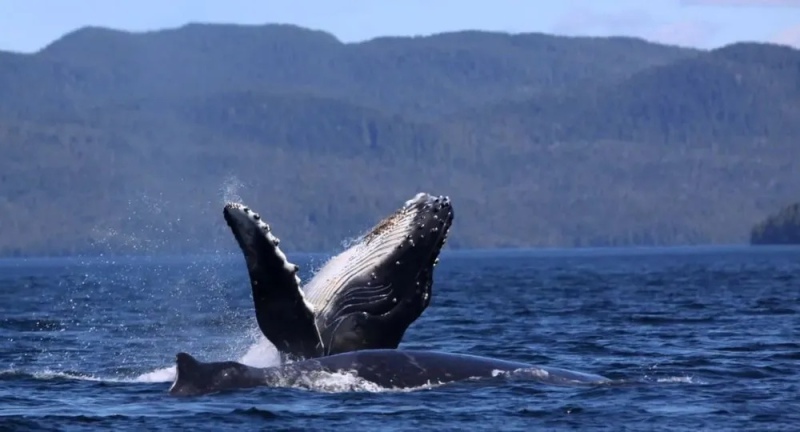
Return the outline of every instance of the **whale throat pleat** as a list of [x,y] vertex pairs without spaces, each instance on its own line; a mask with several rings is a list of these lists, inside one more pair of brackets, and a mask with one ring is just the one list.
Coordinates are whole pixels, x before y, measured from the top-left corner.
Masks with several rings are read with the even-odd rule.
[[314,305],[317,311],[325,311],[334,297],[349,295],[342,290],[348,290],[369,292],[370,287],[364,284],[352,284],[356,278],[363,278],[366,282],[372,278],[371,271],[388,259],[392,251],[403,243],[414,229],[414,220],[417,213],[414,208],[398,212],[380,223],[354,245],[329,260],[308,283],[304,288],[306,299]]

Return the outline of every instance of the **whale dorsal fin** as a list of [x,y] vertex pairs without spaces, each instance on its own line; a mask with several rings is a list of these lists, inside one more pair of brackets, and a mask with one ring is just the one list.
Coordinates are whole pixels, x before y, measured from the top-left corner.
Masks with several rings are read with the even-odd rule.
[[175,395],[189,395],[196,392],[197,385],[202,377],[201,369],[201,363],[188,353],[181,352],[176,355],[176,372],[174,381],[169,390],[169,393]]

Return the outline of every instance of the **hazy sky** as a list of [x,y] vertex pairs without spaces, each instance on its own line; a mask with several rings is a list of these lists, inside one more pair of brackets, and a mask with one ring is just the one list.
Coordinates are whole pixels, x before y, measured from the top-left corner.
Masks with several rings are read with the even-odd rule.
[[282,0],[0,0],[0,50],[31,52],[39,49],[66,33],[82,26],[91,25],[138,31],[180,26],[188,22],[216,22],[249,24],[288,23],[329,31],[344,41],[358,41],[384,35],[416,35],[466,29],[480,29],[517,32],[540,32],[570,35],[634,35],[661,42],[708,48],[716,47],[736,41],[768,41],[800,46],[800,0]]

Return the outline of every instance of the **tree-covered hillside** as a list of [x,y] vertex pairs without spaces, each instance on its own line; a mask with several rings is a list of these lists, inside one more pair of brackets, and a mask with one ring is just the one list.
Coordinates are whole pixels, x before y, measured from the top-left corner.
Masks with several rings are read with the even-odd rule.
[[751,244],[760,245],[800,244],[800,203],[794,203],[783,208],[773,214],[771,214],[753,227],[750,238]]
[[737,44],[710,51],[687,50],[628,38],[571,38],[537,34],[514,35],[469,31],[414,38],[385,38],[345,45],[329,34],[290,26],[191,25],[176,29],[137,34],[90,27],[71,33],[35,54],[0,54],[0,254],[191,252],[235,248],[220,215],[225,199],[242,199],[269,219],[288,250],[334,250],[420,190],[452,196],[456,213],[450,247],[691,244],[746,242],[751,223],[798,194],[800,149],[800,51],[766,44]]

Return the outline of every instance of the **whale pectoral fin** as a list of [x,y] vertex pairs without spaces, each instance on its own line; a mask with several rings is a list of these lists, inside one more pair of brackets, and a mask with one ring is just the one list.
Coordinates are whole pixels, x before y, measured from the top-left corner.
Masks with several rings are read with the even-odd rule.
[[300,358],[313,358],[322,354],[322,342],[316,325],[313,307],[303,299],[302,293],[298,285],[274,283],[269,284],[265,282],[255,283],[258,279],[251,278],[254,282],[252,289],[257,323],[262,333],[282,354]]
[[282,354],[296,357],[307,358],[316,357],[322,354],[323,347],[315,319],[314,305],[307,301],[300,286],[299,267],[289,261],[279,246],[279,239],[273,235],[268,224],[262,220],[258,214],[240,204],[227,204],[224,211],[226,221],[233,232],[245,258],[250,279],[257,323],[262,333]]
[[[262,333],[282,354],[302,358],[312,358],[322,354],[322,344],[315,320],[314,307],[305,299],[296,274],[300,268],[284,259],[272,266],[268,264],[270,260],[262,256],[261,262],[258,267],[250,269],[251,285],[257,323]],[[272,253],[276,256],[284,255],[276,248]]]

